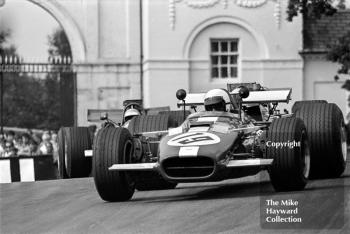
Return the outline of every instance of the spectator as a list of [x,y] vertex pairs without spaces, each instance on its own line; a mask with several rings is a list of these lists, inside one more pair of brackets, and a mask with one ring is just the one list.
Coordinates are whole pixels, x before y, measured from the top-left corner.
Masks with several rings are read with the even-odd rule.
[[18,149],[19,149],[22,143],[22,141],[21,136],[20,136],[16,134],[13,139],[14,147]]
[[41,143],[41,139],[39,135],[34,133],[32,134],[32,138],[36,145],[39,145]]
[[32,139],[31,138],[29,142],[29,146],[31,154],[31,155],[35,155],[37,150],[37,146],[36,142]]
[[53,152],[53,147],[50,141],[51,140],[51,136],[50,136],[49,132],[44,132],[42,136],[42,142],[39,144],[37,153],[40,155],[45,155],[54,153]]
[[33,152],[31,151],[30,140],[31,140],[29,134],[25,133],[22,136],[22,140],[21,144],[17,147],[18,149],[18,155],[24,155],[28,156],[32,155]]
[[33,135],[33,131],[31,129],[27,129],[26,132],[29,136],[32,136]]
[[15,135],[14,131],[11,131],[11,130],[7,132],[6,137],[6,141],[9,142],[13,142]]
[[51,141],[50,141],[52,145],[53,151],[53,161],[55,165],[58,161],[58,146],[57,133],[53,132],[52,131],[51,137]]
[[0,141],[0,157],[4,157],[5,153],[5,147],[6,149],[5,140],[4,138],[1,138]]
[[7,141],[5,144],[5,150],[4,157],[13,157],[17,156],[17,150],[14,146],[13,142]]

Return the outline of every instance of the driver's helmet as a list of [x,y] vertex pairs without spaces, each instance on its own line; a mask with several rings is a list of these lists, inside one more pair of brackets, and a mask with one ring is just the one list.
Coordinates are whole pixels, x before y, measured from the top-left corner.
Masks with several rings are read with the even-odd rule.
[[205,94],[204,101],[205,110],[208,111],[226,111],[226,104],[229,103],[230,103],[230,99],[229,95],[227,91],[222,89],[212,89]]
[[141,115],[140,111],[136,109],[132,108],[131,108],[127,110],[126,110],[124,114],[124,121],[126,122],[131,119],[135,116]]

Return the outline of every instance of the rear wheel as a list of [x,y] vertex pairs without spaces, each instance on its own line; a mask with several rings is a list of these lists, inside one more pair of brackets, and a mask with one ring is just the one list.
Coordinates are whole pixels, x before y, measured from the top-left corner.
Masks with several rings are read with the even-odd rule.
[[159,113],[162,114],[166,114],[170,115],[170,116],[175,122],[177,126],[180,126],[185,120],[190,113],[190,111],[185,111],[185,114],[183,110],[179,110],[177,111],[164,111]]
[[130,122],[128,126],[128,128],[131,134],[135,134],[143,132],[147,132],[158,131],[168,130],[169,127],[176,127],[176,123],[174,119],[168,114],[161,114],[159,115],[147,115],[135,116]]
[[60,128],[60,130],[58,132],[58,153],[59,155],[58,162],[59,178],[63,179],[68,178],[69,178],[67,174],[66,169],[64,157],[65,153],[65,139],[64,134],[65,128]]
[[327,103],[327,101],[325,100],[307,100],[305,101],[297,101],[293,104],[292,109],[292,113],[294,113],[298,110],[303,106],[311,105],[317,103]]
[[91,137],[89,131],[87,127],[62,127],[58,136],[59,146],[59,164],[60,172],[62,171],[63,178],[71,178],[88,177],[91,172],[91,157],[85,157],[84,151],[92,148]]
[[[273,121],[268,131],[267,136],[266,156],[273,159],[273,163],[268,170],[272,184],[276,191],[285,191],[302,190],[306,186],[310,168],[310,153],[307,132],[302,120],[297,118],[281,118]],[[275,143],[287,143],[283,146],[277,147]],[[286,145],[292,142],[296,142],[296,145]]]
[[295,113],[296,117],[301,118],[304,122],[306,126],[309,138],[311,155],[311,161],[310,178],[316,179],[319,178],[327,178],[338,177],[345,171],[347,153],[346,130],[342,112],[336,104],[330,103],[329,104],[323,103],[314,103],[311,105],[304,105]]
[[[151,115],[137,116],[132,119],[128,127],[131,133],[134,134],[143,132],[147,132],[168,130],[169,127],[175,127],[176,123],[169,114],[162,114],[158,115]],[[167,189],[171,189],[176,187],[177,183],[169,182],[163,179],[161,175],[158,172],[149,171],[145,172],[135,172],[136,185],[136,189],[140,191],[155,190]],[[149,145],[152,156],[155,157],[158,155],[158,149],[159,143],[154,143],[149,144]],[[147,148],[142,151],[148,151]],[[144,162],[143,159],[141,159],[141,162]]]
[[122,171],[109,171],[108,168],[114,164],[120,164],[131,163],[133,152],[133,147],[132,138],[128,130],[124,128],[107,127],[100,129],[94,141],[93,156],[93,175],[96,188],[100,196],[103,200],[113,202],[130,200],[134,193],[135,185],[129,173]]

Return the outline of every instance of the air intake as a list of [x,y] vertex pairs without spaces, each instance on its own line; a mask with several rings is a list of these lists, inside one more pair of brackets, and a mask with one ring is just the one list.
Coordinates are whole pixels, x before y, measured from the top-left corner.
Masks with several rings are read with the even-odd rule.
[[162,165],[166,174],[170,177],[177,178],[192,178],[205,177],[211,175],[214,170],[214,162],[211,158],[199,156],[197,157],[185,158],[175,157],[169,158],[163,161]]

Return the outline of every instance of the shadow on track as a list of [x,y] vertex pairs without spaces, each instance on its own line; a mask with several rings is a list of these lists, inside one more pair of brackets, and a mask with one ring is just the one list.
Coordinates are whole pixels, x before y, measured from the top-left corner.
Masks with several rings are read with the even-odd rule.
[[[132,199],[131,201],[137,202],[140,201],[148,203],[159,202],[174,202],[194,200],[198,200],[225,199],[229,198],[252,197],[257,197],[261,195],[270,195],[275,193],[269,181],[264,182],[238,183],[218,185],[208,185],[188,187],[178,188],[174,190],[174,195],[159,196],[149,197],[150,196],[145,197]],[[192,188],[195,191],[191,191]]]

